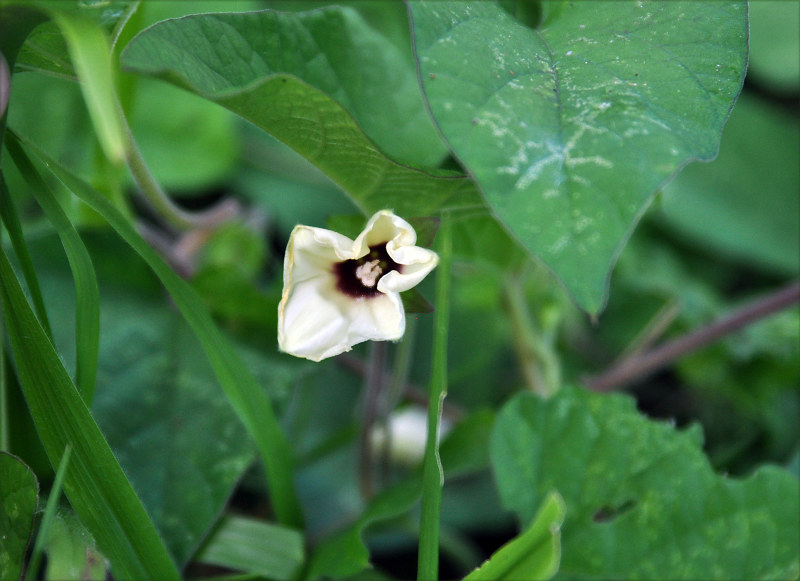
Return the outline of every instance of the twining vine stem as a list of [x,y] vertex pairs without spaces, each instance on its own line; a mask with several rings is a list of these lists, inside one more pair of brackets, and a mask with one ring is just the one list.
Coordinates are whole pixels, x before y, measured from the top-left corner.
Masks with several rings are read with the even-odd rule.
[[584,384],[590,389],[597,391],[609,391],[623,386],[662,368],[684,355],[701,348],[756,321],[782,310],[800,301],[800,281],[795,281],[760,299],[755,301],[708,325],[660,346],[625,359],[601,374],[585,379]]

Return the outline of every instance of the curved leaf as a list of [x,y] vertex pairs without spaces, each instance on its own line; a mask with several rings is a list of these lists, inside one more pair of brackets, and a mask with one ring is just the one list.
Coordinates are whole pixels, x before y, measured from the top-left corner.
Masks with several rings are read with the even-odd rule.
[[494,2],[414,2],[410,3],[421,81],[434,118],[454,151],[480,185],[494,211],[520,241],[549,265],[584,308],[595,313],[603,306],[608,274],[618,252],[655,191],[689,160],[713,158],[717,150],[720,132],[742,83],[746,64],[747,19],[744,2],[661,2],[605,1],[561,3],[544,27],[535,31],[516,21]]
[[[446,148],[430,122],[420,93],[413,62],[366,24],[355,10],[339,7],[330,7],[298,14],[270,11],[230,14],[202,14],[161,22],[134,40],[124,53],[123,64],[141,71],[175,72],[204,93],[213,94],[235,91],[267,77],[282,73],[291,74],[322,91],[352,114],[368,136],[388,155],[404,162],[423,165],[436,165],[446,153]],[[158,48],[160,43],[167,43],[170,49]],[[292,102],[302,107],[302,102]]]
[[563,501],[556,491],[547,497],[530,526],[522,533],[502,547],[478,568],[465,577],[465,581],[491,581],[525,579],[529,580],[550,579],[558,569],[560,557],[560,528],[564,519],[566,508]]
[[[372,107],[371,117],[382,120],[398,118],[391,97],[370,95],[376,82],[386,82],[391,94],[391,61],[384,60],[374,51],[360,51],[355,39],[368,32],[355,11],[334,7],[305,13],[290,14],[267,11],[238,14],[203,14],[160,22],[138,35],[121,54],[126,70],[163,78],[222,105],[271,134],[303,155],[350,195],[365,215],[387,207],[407,216],[431,215],[442,207],[479,208],[484,206],[472,181],[459,177],[437,177],[399,164],[387,158],[362,130],[369,127],[361,108]],[[360,76],[368,68],[382,69],[383,76],[376,78]]]

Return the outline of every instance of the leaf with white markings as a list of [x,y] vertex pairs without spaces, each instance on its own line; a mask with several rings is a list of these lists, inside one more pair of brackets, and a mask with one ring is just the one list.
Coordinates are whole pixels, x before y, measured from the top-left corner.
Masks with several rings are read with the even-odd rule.
[[433,117],[455,153],[477,181],[498,217],[532,253],[539,256],[556,272],[581,306],[594,313],[602,307],[610,268],[641,213],[656,190],[691,159],[708,159],[716,155],[720,133],[742,84],[747,56],[747,20],[745,2],[561,2],[536,31],[513,19],[494,2],[410,2],[416,48],[422,83]]

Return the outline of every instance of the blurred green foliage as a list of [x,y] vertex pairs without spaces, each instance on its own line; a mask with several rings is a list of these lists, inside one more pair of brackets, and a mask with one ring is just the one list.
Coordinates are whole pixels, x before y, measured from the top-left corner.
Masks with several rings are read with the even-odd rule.
[[[359,481],[363,467],[364,370],[371,353],[363,344],[344,357],[314,365],[278,354],[275,335],[284,245],[294,224],[338,225],[385,203],[417,216],[450,207],[455,217],[446,423],[454,427],[441,441],[445,475],[441,545],[444,575],[464,577],[529,522],[546,493],[556,487],[566,501],[562,575],[589,578],[644,576],[671,570],[670,555],[696,550],[674,577],[797,576],[797,550],[779,544],[797,540],[796,511],[800,399],[800,320],[796,305],[678,361],[662,372],[633,382],[627,395],[595,395],[567,387],[547,402],[519,393],[532,387],[526,369],[548,369],[561,385],[578,384],[631,353],[702,327],[800,275],[798,3],[757,1],[750,4],[750,65],[744,88],[722,132],[719,157],[710,163],[691,163],[660,190],[647,211],[639,206],[610,245],[620,252],[591,266],[605,276],[613,259],[618,259],[605,287],[592,283],[591,296],[608,295],[606,309],[589,318],[554,272],[533,256],[516,237],[520,227],[539,219],[547,227],[557,218],[531,203],[527,217],[490,207],[494,182],[477,176],[475,168],[505,150],[488,136],[462,143],[448,134],[444,103],[422,92],[407,7],[393,2],[79,2],[74,6],[112,38],[118,98],[155,179],[184,206],[203,209],[234,198],[242,209],[235,219],[214,230],[175,232],[138,195],[128,172],[103,156],[59,28],[44,22],[29,38],[16,60],[7,124],[131,212],[141,233],[192,286],[276,407],[297,462],[296,489],[304,510],[304,552],[279,552],[268,570],[287,576],[305,556],[301,577],[385,574],[399,579],[414,575],[419,469],[375,450],[371,465],[383,494],[365,499]],[[196,555],[224,550],[230,531],[215,537],[221,515],[243,513],[263,521],[274,520],[254,444],[216,383],[199,343],[148,266],[98,217],[41,168],[91,254],[100,287],[101,330],[97,393],[90,409],[170,551],[187,576],[207,576]],[[305,31],[303,11],[335,4],[347,9],[313,13],[318,37],[329,44],[290,54],[274,46],[272,77],[225,43],[239,37],[216,32],[176,39],[181,26],[201,28],[215,19],[171,21],[175,52],[121,54],[135,36],[157,22],[191,14],[273,8],[289,11],[277,19],[288,39]],[[26,232],[60,358],[74,374],[75,287],[57,237],[4,149],[1,169]],[[430,378],[432,316],[410,313],[406,345],[388,345],[388,374],[401,379],[401,394],[390,404],[417,406]],[[29,465],[44,485],[53,478],[19,389],[16,365],[4,334],[4,446]],[[47,578],[81,568],[102,577],[94,541],[67,508],[50,531]],[[201,54],[206,47],[230,58],[229,69],[244,74],[229,92],[212,84],[192,93],[151,77],[177,78],[160,65],[179,54]],[[520,24],[539,40],[558,30],[563,3],[535,3],[535,9],[504,1],[501,22]],[[205,559],[241,571],[264,572],[258,546],[246,537],[239,560]],[[621,555],[610,537],[638,538],[643,529],[652,535],[635,546],[651,560]],[[724,521],[740,563],[713,544]],[[347,129],[340,141],[316,134],[319,127]],[[586,488],[609,490],[588,502],[579,492]],[[715,521],[695,505],[702,496],[714,510]],[[276,538],[297,539],[294,530],[270,529]],[[593,451],[591,475],[577,459]],[[280,75],[293,82],[294,92],[280,92]],[[655,193],[647,188],[634,192],[642,204]],[[433,281],[420,285],[423,296],[434,297]],[[533,461],[513,450],[539,448]],[[660,175],[658,185],[678,167],[672,161]],[[694,106],[671,94],[677,111]],[[638,160],[623,140],[618,153]],[[488,45],[476,36],[476,54]],[[667,497],[680,488],[687,499]],[[744,559],[750,550],[764,561]],[[331,72],[346,63],[347,75]]]

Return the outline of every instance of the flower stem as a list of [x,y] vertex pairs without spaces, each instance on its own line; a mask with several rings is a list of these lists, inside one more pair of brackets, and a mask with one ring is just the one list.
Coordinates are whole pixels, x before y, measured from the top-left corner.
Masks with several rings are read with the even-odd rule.
[[512,329],[514,344],[522,374],[529,389],[540,396],[546,397],[552,395],[560,387],[560,369],[558,359],[553,350],[535,324],[527,304],[524,281],[524,275],[506,278],[504,285],[504,293],[505,303]]
[[384,381],[383,380],[386,355],[386,341],[373,341],[370,346],[371,350],[370,362],[367,370],[365,384],[366,384],[362,428],[359,446],[359,473],[361,493],[365,500],[371,499],[375,495],[374,480],[374,467],[371,440],[383,390]]
[[126,148],[126,162],[135,182],[149,203],[158,214],[171,225],[179,229],[212,228],[233,217],[239,212],[239,205],[232,200],[227,200],[218,205],[204,212],[197,213],[187,212],[175,205],[153,176],[136,143],[121,107],[117,106],[117,110],[125,130],[127,139]]
[[424,459],[418,567],[418,580],[434,580],[438,578],[440,513],[442,500],[443,472],[439,454],[438,435],[443,403],[447,389],[447,346],[450,304],[450,269],[452,246],[449,212],[443,212],[440,234],[440,262],[436,276],[436,291],[433,345],[433,363],[429,397],[427,439]]

